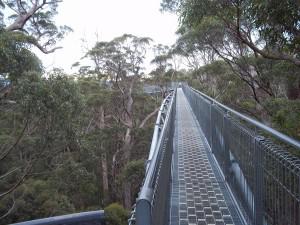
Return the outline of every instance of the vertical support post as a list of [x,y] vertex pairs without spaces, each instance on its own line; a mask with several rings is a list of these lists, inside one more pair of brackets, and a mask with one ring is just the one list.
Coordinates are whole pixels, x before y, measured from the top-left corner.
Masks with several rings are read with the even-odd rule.
[[211,113],[212,104],[210,104],[209,107],[209,134],[207,134],[207,138],[209,142],[209,144],[212,150],[212,116],[211,118],[212,111]]
[[229,140],[229,135],[230,131],[229,130],[229,126],[230,120],[228,115],[224,115],[223,119],[224,123],[223,131],[224,139],[224,173],[226,181],[229,182],[230,175],[229,173],[231,165],[230,161],[230,157]]
[[213,154],[215,150],[214,149],[214,127],[215,123],[214,125],[213,110],[214,104],[212,101],[212,104],[210,106],[210,121],[211,127],[210,125],[211,129],[210,132],[211,146],[210,146]]
[[254,202],[254,224],[257,225],[261,225],[263,224],[264,210],[264,187],[263,160],[263,153],[261,148],[260,147],[260,142],[264,140],[263,139],[262,137],[255,137],[254,151],[254,155],[255,175],[255,181]]

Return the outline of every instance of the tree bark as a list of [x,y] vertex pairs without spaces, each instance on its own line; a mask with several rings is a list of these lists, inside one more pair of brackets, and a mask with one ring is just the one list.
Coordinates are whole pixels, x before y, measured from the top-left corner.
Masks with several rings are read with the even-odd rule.
[[108,178],[108,172],[107,159],[107,155],[106,153],[102,153],[101,156],[102,175],[103,197],[104,195],[103,201],[104,205],[107,205],[109,203],[110,199],[109,191]]
[[[103,197],[104,195],[103,201],[104,205],[108,204],[109,202],[109,195],[108,176],[108,172],[107,159],[107,155],[104,148],[103,143],[103,141],[101,141],[100,152],[101,150],[101,161],[102,175],[102,179]],[[103,106],[101,106],[100,109],[100,116],[99,127],[102,131],[105,127],[105,115]]]

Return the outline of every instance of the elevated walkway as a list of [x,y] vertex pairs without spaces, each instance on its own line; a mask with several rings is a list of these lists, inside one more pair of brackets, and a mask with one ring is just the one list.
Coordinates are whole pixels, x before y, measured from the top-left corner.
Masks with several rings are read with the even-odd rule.
[[181,88],[178,87],[176,101],[176,115],[174,141],[174,148],[172,169],[171,202],[170,225],[190,225],[194,224],[201,225],[215,224],[216,225],[243,224],[241,219],[237,211],[237,208],[230,196],[226,187],[224,179],[222,178],[216,165],[211,152],[199,125]]
[[[300,225],[300,159],[288,152],[286,148],[300,151],[300,142],[287,136],[224,105],[204,94],[184,84],[183,87],[170,92],[162,103],[156,121],[149,155],[146,165],[145,178],[141,187],[139,195],[129,220],[129,225],[257,225]],[[105,215],[103,211],[90,212],[25,222],[19,225],[59,225],[63,224],[76,225],[105,223]]]

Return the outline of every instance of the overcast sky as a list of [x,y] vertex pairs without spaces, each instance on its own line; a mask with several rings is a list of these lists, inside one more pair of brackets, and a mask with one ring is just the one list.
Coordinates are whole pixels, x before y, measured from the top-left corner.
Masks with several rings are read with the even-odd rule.
[[56,18],[57,25],[69,25],[74,31],[67,36],[58,46],[63,46],[63,50],[58,50],[54,53],[48,55],[44,55],[38,52],[38,55],[42,60],[47,71],[52,69],[50,68],[57,67],[62,68],[67,72],[71,72],[70,68],[73,63],[80,60],[84,53],[82,39],[87,39],[88,47],[92,47],[97,39],[98,34],[98,41],[108,41],[125,33],[129,33],[138,36],[142,36],[151,37],[157,43],[168,45],[174,44],[176,38],[175,33],[178,21],[177,17],[168,13],[161,13],[159,10],[161,0],[73,0],[64,0],[59,7],[59,13]]

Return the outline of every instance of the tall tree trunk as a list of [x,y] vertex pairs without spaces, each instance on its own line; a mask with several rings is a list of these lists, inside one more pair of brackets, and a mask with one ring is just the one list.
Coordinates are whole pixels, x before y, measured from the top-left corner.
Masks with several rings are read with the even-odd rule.
[[[103,145],[103,141],[101,141],[100,152],[101,150],[101,161],[102,175],[102,179],[103,197],[104,195],[103,201],[104,205],[108,204],[110,199],[109,196],[108,176],[107,155]],[[100,116],[99,127],[102,131],[105,127],[105,115],[103,106],[101,106],[100,109]]]
[[[126,133],[125,132],[124,143],[122,149],[122,150],[124,154],[124,160],[123,158],[124,166],[128,164],[130,160],[131,152],[133,140],[132,133],[133,124],[134,124],[132,112],[133,110],[133,100],[132,96],[133,86],[135,81],[136,80],[132,79],[129,86],[128,91],[126,94],[128,96],[124,96],[127,100],[125,117],[124,118],[125,124],[127,124]],[[123,193],[124,199],[124,204],[125,208],[130,209],[132,205],[131,189],[131,185],[129,181],[125,180],[124,185],[124,195]]]
[[[124,153],[124,165],[126,165],[129,163],[130,159],[132,144],[132,137],[131,133],[132,129],[131,128],[127,128],[124,140],[124,144],[122,149]],[[125,180],[124,183],[124,205],[126,209],[130,209],[132,205],[131,184],[128,180]]]
[[110,199],[109,191],[108,180],[108,170],[107,161],[107,157],[106,153],[102,153],[101,158],[102,171],[102,175],[103,197],[104,195],[103,201],[104,205],[107,205],[109,203]]

